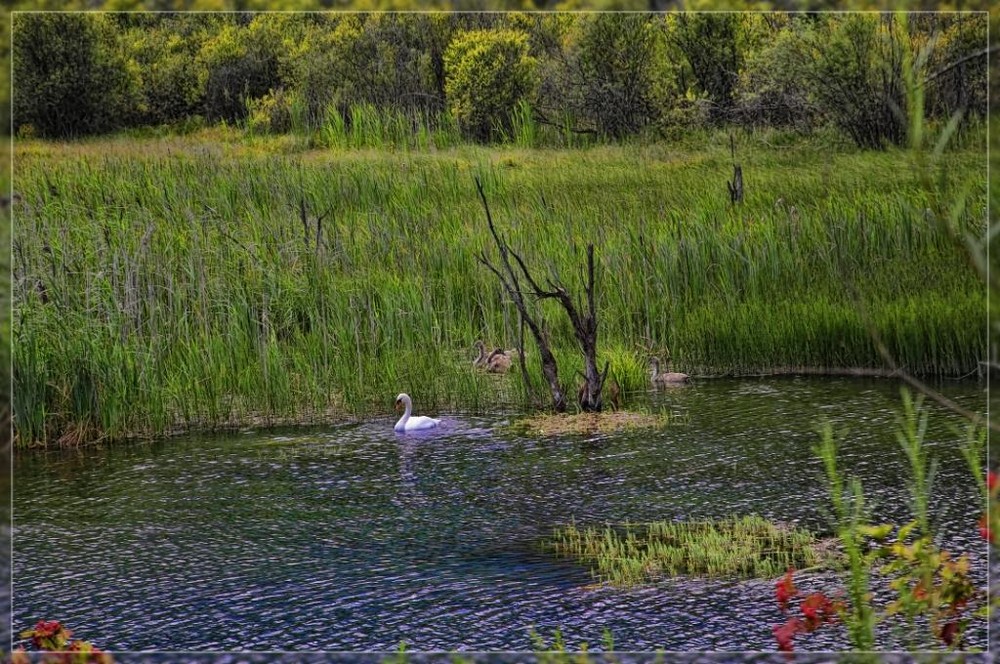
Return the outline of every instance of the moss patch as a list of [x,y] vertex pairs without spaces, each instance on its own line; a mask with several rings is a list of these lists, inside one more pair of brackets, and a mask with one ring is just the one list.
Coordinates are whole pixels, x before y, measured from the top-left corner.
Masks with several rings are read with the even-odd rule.
[[711,577],[770,578],[778,576],[791,567],[798,569],[833,565],[836,555],[830,541],[817,540],[808,530],[772,523],[758,516],[752,515],[711,521],[641,523],[580,528],[573,524],[555,529],[552,537],[542,544],[546,550],[589,566],[596,577],[614,585],[629,587],[679,575]]
[[511,423],[510,428],[515,432],[541,436],[606,434],[639,429],[660,428],[669,424],[670,418],[668,414],[655,414],[620,411],[612,412],[568,414],[539,414]]

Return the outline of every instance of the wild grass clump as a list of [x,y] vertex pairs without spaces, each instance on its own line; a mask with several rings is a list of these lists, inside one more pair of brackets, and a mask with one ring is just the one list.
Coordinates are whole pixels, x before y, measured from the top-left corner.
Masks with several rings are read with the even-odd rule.
[[[423,129],[429,149],[391,150],[403,130],[359,107],[342,127],[331,114],[329,150],[305,152],[304,143],[219,128],[179,137],[90,140],[73,143],[18,142],[16,154],[13,260],[13,370],[17,436],[21,444],[157,434],[182,426],[293,418],[302,413],[389,414],[394,396],[403,390],[430,410],[490,410],[526,402],[518,368],[502,378],[471,371],[472,342],[480,338],[510,348],[518,339],[517,312],[475,254],[492,250],[472,176],[478,176],[523,259],[579,290],[577,277],[587,243],[596,244],[600,355],[623,390],[648,389],[648,356],[670,357],[672,369],[694,374],[755,374],[776,366],[883,367],[869,330],[873,327],[900,365],[912,373],[960,375],[974,371],[985,347],[985,291],[959,246],[925,212],[925,196],[903,153],[828,152],[804,140],[795,150],[775,150],[751,143],[739,147],[748,184],[745,204],[732,207],[723,184],[730,167],[728,136],[690,151],[672,144],[600,146],[574,151],[458,146],[441,149],[438,126]],[[948,152],[942,195],[965,196],[965,210],[947,223],[976,236],[984,226],[985,177],[980,153],[971,148]],[[541,302],[541,319],[567,382],[582,365],[573,332],[556,304]],[[530,343],[527,367],[536,386],[544,384]]]
[[814,567],[832,559],[824,546],[808,531],[790,526],[775,524],[755,515],[708,521],[672,522],[665,521],[580,528],[573,524],[557,528],[543,546],[555,554],[590,566],[595,577],[614,585],[628,587],[676,576],[770,578],[790,568]]

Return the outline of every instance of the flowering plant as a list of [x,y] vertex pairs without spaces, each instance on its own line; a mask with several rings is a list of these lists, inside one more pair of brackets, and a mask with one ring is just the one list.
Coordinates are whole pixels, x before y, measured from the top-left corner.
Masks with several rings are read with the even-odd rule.
[[[35,649],[49,653],[41,661],[46,664],[112,664],[112,657],[87,641],[71,639],[72,632],[56,620],[39,620],[33,629],[22,631],[19,637],[23,640],[28,640]],[[31,664],[33,660],[22,647],[14,650],[11,659],[11,664]]]

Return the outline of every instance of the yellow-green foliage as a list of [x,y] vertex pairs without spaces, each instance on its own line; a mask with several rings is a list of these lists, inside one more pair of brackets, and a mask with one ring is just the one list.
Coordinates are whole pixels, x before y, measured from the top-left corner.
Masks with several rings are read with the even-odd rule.
[[535,71],[537,60],[529,55],[527,33],[514,30],[473,30],[457,34],[444,54],[446,78],[445,88],[451,112],[465,132],[476,138],[488,138],[494,131],[496,122],[504,128],[510,127],[510,116],[519,101],[530,97],[536,84]]
[[201,44],[196,34],[186,38],[177,33],[166,30],[153,30],[135,27],[125,31],[121,40],[126,58],[141,82],[141,92],[136,111],[143,124],[157,124],[181,121],[189,116],[200,112],[201,87],[207,78],[207,73],[201,72],[195,64],[195,55]]
[[293,121],[293,106],[296,102],[294,93],[286,93],[283,89],[279,88],[256,100],[247,101],[248,115],[248,128],[254,133],[286,133],[292,129]]

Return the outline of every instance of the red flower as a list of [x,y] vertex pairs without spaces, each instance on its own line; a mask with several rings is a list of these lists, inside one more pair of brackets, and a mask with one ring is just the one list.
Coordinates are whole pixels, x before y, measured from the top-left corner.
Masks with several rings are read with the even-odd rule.
[[996,472],[990,470],[987,474],[987,484],[988,490],[992,493],[997,488],[999,479]]
[[991,530],[987,521],[987,515],[983,514],[979,521],[979,533],[982,538],[987,541],[992,543],[993,539]]
[[798,592],[794,585],[793,578],[793,569],[789,568],[785,576],[778,580],[775,585],[776,587],[775,593],[776,599],[782,611],[786,611],[790,599],[795,596]]
[[35,636],[41,638],[48,637],[53,635],[60,631],[62,627],[59,621],[55,620],[47,621],[41,620],[37,622],[35,629]]
[[774,635],[777,641],[779,651],[786,652],[793,652],[793,641],[795,634],[799,632],[801,628],[801,622],[796,618],[791,618],[782,625],[777,626],[772,629]]
[[820,593],[812,593],[801,603],[800,608],[802,613],[806,619],[806,628],[811,631],[820,624],[824,606],[827,602],[826,598]]
[[949,647],[956,645],[956,640],[958,636],[958,629],[959,625],[957,621],[952,621],[944,625],[945,626],[941,629],[940,636],[941,640]]

